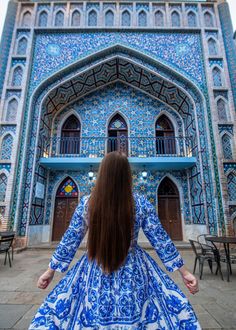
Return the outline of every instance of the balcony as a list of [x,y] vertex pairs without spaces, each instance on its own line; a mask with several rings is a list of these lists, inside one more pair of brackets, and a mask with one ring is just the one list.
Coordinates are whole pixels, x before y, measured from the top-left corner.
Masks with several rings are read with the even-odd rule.
[[140,168],[140,165],[144,165],[150,169],[157,169],[161,170],[166,169],[170,170],[177,169],[184,169],[192,167],[196,162],[196,158],[192,156],[192,139],[185,137],[131,137],[122,136],[118,137],[54,137],[47,143],[43,147],[43,157],[40,158],[40,162],[44,167],[54,169],[82,169],[87,168],[92,164],[96,169],[106,153],[116,150],[124,152],[127,156],[133,168]]

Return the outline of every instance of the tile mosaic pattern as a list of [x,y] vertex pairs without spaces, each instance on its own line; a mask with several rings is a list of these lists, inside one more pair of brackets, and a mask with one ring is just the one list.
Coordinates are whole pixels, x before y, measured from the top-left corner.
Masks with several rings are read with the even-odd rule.
[[11,169],[11,164],[0,164],[0,171],[3,169],[7,170],[9,173]]
[[222,30],[223,38],[226,54],[227,61],[229,70],[229,74],[232,88],[232,90],[234,101],[235,109],[236,107],[236,78],[235,80],[236,74],[236,47],[233,37],[232,39],[233,33],[233,28],[230,13],[229,6],[227,2],[218,5],[219,14],[221,25]]
[[0,159],[3,160],[10,160],[11,158],[12,149],[13,143],[13,138],[11,134],[6,134],[2,140],[1,147]]
[[[193,217],[195,223],[205,223],[204,198],[206,201],[208,216],[209,226],[212,233],[216,231],[217,222],[214,210],[214,203],[212,188],[212,180],[209,163],[209,152],[207,148],[204,112],[201,98],[198,90],[188,83],[182,78],[169,69],[161,66],[156,66],[155,62],[143,57],[138,58],[137,53],[130,51],[124,51],[126,58],[130,58],[130,62],[133,61],[140,62],[147,69],[151,69],[158,74],[171,80],[188,92],[195,101],[198,121],[198,132],[200,139],[202,155],[202,159],[198,161],[200,168],[194,168],[189,178],[192,191],[191,195],[192,201]],[[42,85],[42,93],[40,89],[38,94],[35,98],[35,104],[33,118],[31,121],[32,125],[31,144],[27,159],[29,165],[25,174],[24,193],[23,198],[20,202],[21,205],[24,205],[22,209],[23,213],[22,221],[20,230],[20,234],[24,236],[27,221],[28,199],[32,176],[32,168],[34,157],[34,151],[36,140],[37,123],[39,122],[39,114],[38,107],[43,97],[49,90],[53,88],[53,85],[49,85],[49,80],[46,85]],[[192,133],[193,137],[196,136],[196,129],[194,126],[194,117],[192,105],[187,102],[183,102],[183,107],[185,107],[183,114],[186,126],[193,130]],[[58,73],[56,77],[57,80],[51,81],[54,85],[67,79],[71,76],[75,77],[84,65],[83,69],[92,65],[85,61],[77,68],[74,66],[72,71],[65,70],[60,77]],[[55,88],[53,91],[58,98],[70,100],[70,95],[65,90],[70,90],[68,83],[64,85],[65,89],[61,95]],[[36,181],[39,177],[47,177],[43,169],[37,165],[36,176]],[[92,63],[95,64],[104,59],[108,56],[109,52],[102,54],[101,60],[97,54]],[[31,92],[38,82],[33,71],[32,76],[32,84],[29,84]],[[205,191],[202,191],[202,185],[201,170],[203,174],[205,185]],[[164,96],[163,102],[167,103],[171,102],[171,94],[168,98]],[[12,221],[14,221],[14,206],[16,202],[16,194],[12,210]],[[167,92],[171,90],[171,84],[169,83],[164,87]],[[34,223],[35,208],[32,213],[30,222]],[[92,78],[87,71],[81,78]],[[214,157],[214,140],[212,140],[213,146],[213,160],[216,164],[216,157]],[[110,53],[114,55],[118,49],[114,47]],[[24,125],[26,125],[28,113],[26,110]],[[40,148],[41,142],[39,141],[38,158],[41,152]],[[128,79],[128,70],[126,70],[125,79]],[[21,148],[20,155],[20,159],[22,158],[23,148]],[[216,172],[216,181],[219,185],[219,179]],[[86,88],[83,82],[81,85],[85,92]],[[111,77],[111,72],[108,71],[107,78]],[[205,84],[205,78],[201,79],[202,84]],[[220,225],[223,226],[223,221],[220,217]],[[136,67],[130,63],[129,66],[134,69]],[[149,74],[149,79],[156,77]],[[219,197],[221,202],[220,190],[218,190]],[[28,109],[29,103],[28,99],[26,108]],[[220,212],[222,217],[222,210],[220,204]],[[43,172],[43,176],[40,176],[39,172]],[[185,110],[190,114],[186,115]],[[27,126],[24,126],[24,133]],[[48,120],[47,115],[44,119]],[[173,86],[176,92],[176,86]],[[100,63],[97,68],[101,67]],[[17,188],[15,192],[17,195]],[[209,119],[210,115],[208,111]]]
[[[119,44],[143,53],[169,66],[188,77],[200,87],[203,87],[204,79],[204,68],[202,56],[201,39],[198,33],[174,33],[131,32],[128,31],[124,32],[117,32],[69,33],[61,33],[39,34],[35,39],[35,52],[32,76],[34,87],[51,74],[68,65],[80,59],[93,53],[95,49],[98,51]],[[58,50],[55,54],[48,50],[54,45]]]
[[0,97],[1,95],[4,81],[5,77],[6,68],[10,50],[11,43],[13,32],[15,22],[17,7],[17,3],[15,2],[10,2],[8,5],[8,9],[6,18],[3,30],[0,47],[0,54],[1,52],[0,61]]

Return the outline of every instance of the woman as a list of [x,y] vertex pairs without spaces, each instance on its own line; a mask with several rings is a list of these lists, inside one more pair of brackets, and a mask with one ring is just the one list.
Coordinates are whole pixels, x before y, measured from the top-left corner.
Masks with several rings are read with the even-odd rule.
[[178,287],[159,267],[156,263],[137,243],[138,233],[141,227],[168,271],[179,271],[185,284],[191,293],[195,294],[198,290],[197,280],[185,267],[182,259],[169,237],[161,225],[154,208],[144,197],[132,193],[132,181],[131,170],[126,156],[117,152],[111,152],[102,160],[95,186],[90,197],[82,197],[80,202],[73,215],[70,225],[53,255],[50,261],[49,268],[38,280],[38,287],[42,289],[46,288],[52,280],[55,271],[62,272],[66,271],[87,231],[88,235],[87,252],[70,270],[49,294],[33,319],[29,329],[117,329],[121,330],[132,329],[201,329],[191,305]]

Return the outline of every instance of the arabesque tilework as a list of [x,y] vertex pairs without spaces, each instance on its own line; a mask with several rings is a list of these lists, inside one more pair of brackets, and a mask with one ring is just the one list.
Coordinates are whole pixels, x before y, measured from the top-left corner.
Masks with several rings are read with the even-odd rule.
[[[3,50],[0,67],[1,117],[3,121],[0,125],[0,150],[5,145],[3,152],[6,159],[0,163],[0,173],[14,174],[14,180],[9,187],[3,207],[7,226],[16,229],[20,236],[26,236],[28,225],[52,225],[56,188],[66,176],[70,176],[78,186],[81,195],[88,193],[93,185],[85,170],[48,170],[41,166],[39,161],[53,136],[60,136],[60,128],[65,118],[72,112],[80,118],[82,138],[91,136],[106,137],[108,121],[117,111],[123,116],[127,123],[129,136],[138,139],[142,135],[149,137],[155,136],[154,124],[159,114],[165,113],[174,125],[176,136],[191,137],[193,142],[193,154],[198,161],[191,169],[167,171],[148,170],[147,180],[143,180],[140,175],[142,168],[132,170],[135,190],[147,195],[152,203],[157,204],[157,187],[166,174],[177,184],[180,194],[182,219],[187,226],[198,225],[211,233],[225,233],[234,213],[236,201],[232,201],[232,185],[235,181],[236,171],[235,159],[236,153],[234,143],[230,146],[229,141],[235,140],[234,113],[232,100],[235,96],[233,76],[235,72],[235,48],[232,44],[229,12],[227,3],[182,1],[178,4],[170,0],[162,4],[157,1],[141,3],[136,1],[126,2],[111,1],[97,2],[47,2],[38,0],[37,4],[31,0],[25,3],[11,1],[1,46]],[[13,136],[13,154],[17,157],[9,159],[9,144],[1,138],[9,134]],[[45,190],[44,198],[36,197],[36,183],[44,184]],[[221,97],[224,103],[226,115],[219,118],[217,103]],[[8,103],[14,99],[14,114],[5,122]],[[39,29],[39,16],[46,9],[48,23]],[[72,26],[72,17],[74,9],[80,11],[79,26]],[[208,38],[214,38],[216,50],[214,56],[209,55]],[[122,13],[128,9],[128,26],[122,26]],[[229,161],[222,163],[222,136],[224,136],[224,149]],[[158,26],[156,13],[159,9],[163,15],[163,22]],[[211,71],[217,68],[214,87]],[[91,24],[89,17],[91,10],[96,17]],[[131,145],[134,157],[140,149]],[[23,42],[17,55],[18,43],[23,36]],[[89,156],[88,150],[82,148],[83,157]],[[16,67],[19,72],[14,79],[13,71]],[[6,214],[5,207],[9,202],[10,206]],[[112,10],[113,14],[107,15],[107,10]],[[173,22],[173,12],[178,22]],[[194,13],[190,21],[188,13]],[[98,156],[105,155],[103,149]],[[87,27],[95,22],[97,26]],[[9,71],[4,76],[8,64]],[[230,186],[225,184],[230,178]],[[30,15],[23,17],[28,10]]]

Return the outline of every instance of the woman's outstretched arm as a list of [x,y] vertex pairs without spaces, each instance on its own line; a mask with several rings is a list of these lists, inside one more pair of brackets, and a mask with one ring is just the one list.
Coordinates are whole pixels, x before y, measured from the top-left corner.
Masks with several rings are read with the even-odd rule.
[[196,293],[198,290],[198,283],[196,277],[188,271],[180,254],[176,248],[174,244],[167,233],[164,229],[158,217],[155,209],[153,206],[146,198],[142,197],[140,200],[142,212],[142,229],[160,258],[166,269],[171,272],[178,270],[182,277],[184,283],[188,289],[192,294]]
[[73,215],[69,226],[52,256],[50,260],[49,266],[48,270],[41,275],[39,279],[37,284],[39,288],[44,289],[48,286],[52,279],[55,271],[64,272],[67,270],[81,242],[86,234],[87,230],[87,224],[85,220],[86,208],[88,196],[82,197],[78,206],[77,206]]

